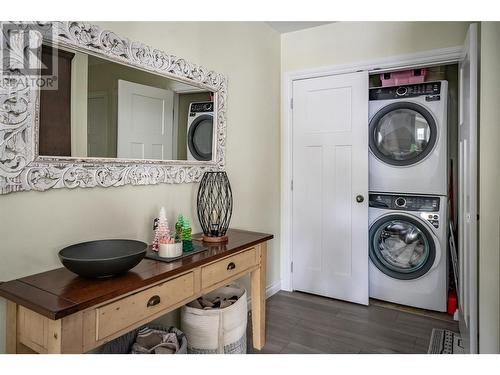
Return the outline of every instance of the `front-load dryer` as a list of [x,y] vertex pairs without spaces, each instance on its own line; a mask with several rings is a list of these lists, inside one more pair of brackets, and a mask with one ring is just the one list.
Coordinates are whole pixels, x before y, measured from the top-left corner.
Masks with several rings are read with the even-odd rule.
[[382,87],[370,89],[369,94],[369,190],[381,192],[400,192],[424,194],[447,195],[447,101],[448,85],[447,81],[432,82],[392,87]]
[[447,248],[447,198],[442,196],[371,193],[369,199],[369,291],[370,297],[399,304],[439,311],[446,311],[448,283]]
[[187,160],[209,161],[212,160],[213,138],[214,106],[213,102],[194,102],[189,105],[187,132]]

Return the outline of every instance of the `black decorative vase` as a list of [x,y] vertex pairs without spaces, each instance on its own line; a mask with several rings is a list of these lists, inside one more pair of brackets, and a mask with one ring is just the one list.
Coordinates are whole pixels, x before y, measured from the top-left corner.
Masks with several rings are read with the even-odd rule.
[[204,234],[203,241],[208,242],[220,242],[227,241],[226,233],[231,219],[233,204],[231,187],[226,172],[205,172],[201,180],[197,197],[197,212],[199,221]]

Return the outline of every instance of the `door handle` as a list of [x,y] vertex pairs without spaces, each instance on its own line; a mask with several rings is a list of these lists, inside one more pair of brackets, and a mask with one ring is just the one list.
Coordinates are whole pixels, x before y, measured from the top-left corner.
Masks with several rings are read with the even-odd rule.
[[147,307],[151,307],[156,305],[160,303],[161,300],[160,296],[156,295],[154,295],[149,299],[147,303]]
[[362,203],[364,200],[364,196],[362,195],[358,195],[356,196],[356,200],[358,203]]

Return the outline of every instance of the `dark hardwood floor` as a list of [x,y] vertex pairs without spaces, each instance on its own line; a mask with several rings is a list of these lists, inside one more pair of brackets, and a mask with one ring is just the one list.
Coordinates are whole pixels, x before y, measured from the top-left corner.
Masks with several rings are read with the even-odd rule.
[[433,328],[447,329],[458,332],[458,323],[448,319],[444,313],[440,319],[435,318],[441,314],[433,314],[434,317],[421,315],[383,306],[379,303],[364,306],[303,293],[281,291],[267,300],[266,333],[266,343],[262,351],[255,351],[251,345],[251,324],[248,324],[248,353],[314,354],[320,353],[426,353]]

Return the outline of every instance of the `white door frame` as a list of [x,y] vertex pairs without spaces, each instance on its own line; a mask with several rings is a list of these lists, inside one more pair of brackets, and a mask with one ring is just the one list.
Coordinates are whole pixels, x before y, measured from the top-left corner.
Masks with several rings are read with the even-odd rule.
[[[459,272],[462,276],[459,280],[459,322],[465,349],[470,353],[478,353],[478,268],[478,229],[477,225],[478,205],[478,162],[479,158],[478,133],[478,82],[471,79],[465,84],[462,79],[462,66],[459,64],[459,127],[458,131],[459,147],[458,151],[459,159],[458,169],[459,183],[457,190],[462,192],[459,197],[457,226],[459,237],[458,247],[459,255]],[[479,80],[478,73],[479,69],[478,53],[479,55],[478,24],[471,24],[468,29],[464,49],[464,59],[469,59],[468,73],[469,77],[475,76]],[[469,101],[462,105],[463,98],[460,92],[470,82],[474,83],[469,86]],[[468,116],[464,117],[464,109],[469,104]],[[463,163],[459,164],[462,158]],[[472,199],[462,199],[469,197]]]
[[282,112],[281,135],[281,250],[281,290],[293,291],[292,274],[292,246],[291,241],[292,235],[292,196],[291,192],[292,182],[292,93],[293,81],[297,80],[362,71],[366,71],[370,74],[404,68],[417,68],[417,67],[458,63],[464,57],[464,46],[457,46],[447,48],[431,50],[417,53],[370,60],[362,62],[286,72],[282,75],[282,102],[281,106]]

